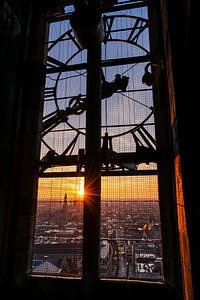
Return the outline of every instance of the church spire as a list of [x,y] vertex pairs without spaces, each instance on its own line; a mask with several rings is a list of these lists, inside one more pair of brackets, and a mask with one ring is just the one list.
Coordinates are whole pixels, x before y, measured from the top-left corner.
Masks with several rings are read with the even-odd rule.
[[67,209],[67,201],[68,203],[67,199],[67,195],[65,192],[63,203],[63,210],[66,211]]

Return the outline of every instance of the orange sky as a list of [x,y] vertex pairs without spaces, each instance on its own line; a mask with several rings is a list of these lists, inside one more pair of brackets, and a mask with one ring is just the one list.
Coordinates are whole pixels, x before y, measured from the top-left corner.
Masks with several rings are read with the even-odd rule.
[[[102,177],[102,189],[101,187],[102,200],[154,200],[158,199],[157,180],[157,176],[133,176],[119,177]],[[83,178],[69,178],[39,178],[39,183],[38,200],[63,200],[65,193],[67,194],[68,200],[83,200],[84,196],[83,194],[84,182]]]

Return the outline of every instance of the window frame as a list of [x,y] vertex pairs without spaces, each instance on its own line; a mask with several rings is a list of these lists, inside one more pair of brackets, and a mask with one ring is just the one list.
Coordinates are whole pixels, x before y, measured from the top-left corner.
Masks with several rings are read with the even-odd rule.
[[[24,262],[29,262],[28,265],[30,268],[30,250],[33,242],[31,233],[30,232],[29,241],[26,246],[26,250],[25,259],[21,268],[18,257],[15,258],[15,264],[14,277],[18,278],[23,274],[23,279],[19,285],[21,290],[36,293],[46,294],[51,293],[65,293],[69,291],[73,294],[76,289],[78,297],[86,293],[93,294],[109,292],[114,290],[116,295],[123,295],[127,290],[131,293],[146,296],[152,292],[156,299],[160,299],[161,294],[165,300],[166,295],[176,295],[177,291],[177,275],[180,276],[179,269],[175,263],[178,256],[178,250],[176,218],[176,209],[174,203],[174,179],[171,155],[171,146],[169,151],[164,151],[171,143],[170,141],[171,137],[169,133],[169,109],[167,105],[167,101],[164,95],[166,91],[162,90],[159,94],[155,92],[155,105],[158,109],[155,114],[159,117],[155,120],[156,126],[156,132],[158,144],[160,143],[158,150],[161,155],[161,162],[158,166],[161,216],[161,220],[163,243],[163,249],[164,271],[165,283],[163,284],[136,281],[126,282],[115,280],[96,280],[88,283],[88,278],[79,279],[57,278],[49,276],[36,276],[28,273]],[[29,34],[37,35],[41,33],[40,47],[43,47],[43,41],[44,32],[48,32],[43,21],[34,29],[37,7],[32,7],[32,19],[31,23],[32,29]],[[155,28],[160,28],[156,25],[161,23],[158,21],[159,13],[159,9],[157,5],[152,5],[149,9],[149,13],[151,17],[150,27],[153,33]],[[30,231],[33,232],[34,223],[33,216],[36,210],[36,198],[32,195],[32,211],[28,219]],[[160,47],[160,33],[156,33],[157,42],[154,41],[155,37],[150,34],[151,39],[151,43],[157,46],[153,51],[157,52],[157,48]],[[32,51],[29,58],[30,62],[35,55],[34,50],[37,50],[38,44],[34,47],[31,43],[28,48],[32,47]],[[160,57],[155,60],[155,65],[160,64],[162,58]],[[159,139],[164,131],[168,138]],[[33,185],[33,195],[35,195],[37,184]],[[155,67],[155,76],[162,76],[162,74],[157,74],[157,70]],[[41,16],[44,16],[44,9],[42,6],[41,11]],[[168,176],[168,182],[166,185],[166,169]],[[20,236],[20,225],[17,230]],[[35,58],[39,60],[38,63],[41,63],[41,58]],[[155,90],[160,87],[154,85]],[[80,288],[80,290],[77,289],[77,284]],[[44,26],[42,31],[40,26]],[[37,114],[41,114],[40,109]],[[88,256],[87,261],[91,258]],[[165,103],[164,108],[162,103]],[[168,207],[170,204],[170,210]]]

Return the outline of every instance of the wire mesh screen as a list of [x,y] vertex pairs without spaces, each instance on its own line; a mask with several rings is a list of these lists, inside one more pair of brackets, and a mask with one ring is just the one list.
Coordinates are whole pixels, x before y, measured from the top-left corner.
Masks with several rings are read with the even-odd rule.
[[36,219],[35,230],[33,254],[32,266],[34,274],[52,275],[74,277],[81,277],[82,267],[82,249],[83,227],[83,200],[84,182],[83,178],[65,178],[43,179],[41,178],[39,182],[39,190]]
[[101,226],[100,255],[100,278],[113,279],[140,280],[163,281],[162,260],[162,249],[160,225],[160,221],[157,180],[157,176],[147,176],[127,177],[102,177]]
[[[137,279],[153,281],[162,281],[162,257],[159,208],[157,177],[157,165],[155,131],[152,87],[144,85],[142,80],[145,69],[150,60],[148,21],[147,10],[145,6],[139,8],[108,12],[102,15],[102,20],[105,37],[101,47],[101,96],[101,137],[96,137],[101,139],[101,171],[102,180],[100,238],[100,255],[99,276],[103,279]],[[43,108],[43,119],[41,133],[41,151],[39,173],[38,203],[36,219],[32,266],[34,274],[41,274],[71,277],[82,277],[82,249],[83,231],[84,179],[86,166],[85,137],[87,133],[86,127],[87,79],[87,49],[82,49],[78,44],[74,33],[70,25],[70,11],[65,20],[51,24],[49,33],[47,66]]]
[[[77,173],[76,161],[79,150],[85,147],[85,112],[77,110],[74,101],[74,97],[81,93],[85,96],[86,90],[86,71],[75,71],[55,72],[46,75],[46,82],[44,94],[43,111],[43,119],[41,131],[41,144],[39,174],[42,177],[39,179],[37,208],[32,265],[33,274],[38,274],[71,277],[81,277],[82,273],[82,252],[84,179],[80,177],[76,177]],[[69,20],[70,19],[50,25],[48,45],[47,69],[57,67],[66,64],[72,64],[86,62],[86,57],[83,50],[80,55],[79,50],[73,41]],[[74,177],[65,177],[64,172],[70,173],[73,172]],[[47,174],[47,179],[43,177]]]

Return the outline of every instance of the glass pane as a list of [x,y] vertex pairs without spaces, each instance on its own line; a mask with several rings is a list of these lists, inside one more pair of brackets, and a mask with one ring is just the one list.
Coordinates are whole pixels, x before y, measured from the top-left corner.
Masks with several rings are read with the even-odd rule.
[[[101,212],[100,260],[99,273],[101,279],[106,279],[162,281],[163,276],[161,237],[157,177],[155,129],[154,119],[152,87],[143,84],[142,79],[150,58],[148,23],[147,9],[143,7],[119,12],[113,11],[103,15],[105,38],[102,48],[101,141],[102,158],[101,171],[102,179]],[[83,177],[76,177],[85,175],[86,96],[87,74],[85,66],[87,62],[87,49],[82,49],[78,46],[68,18],[63,21],[50,24],[46,81],[43,108],[43,124],[41,132],[41,155],[40,159],[38,197],[32,265],[33,274],[39,274],[72,277],[82,277],[83,206],[84,190],[84,182]],[[55,71],[59,66],[63,71]],[[118,3],[127,2],[122,0]]]
[[54,275],[72,277],[81,277],[82,265],[82,249],[83,227],[83,206],[84,184],[84,180],[81,178],[41,178],[39,182],[39,190],[37,210],[32,264],[32,268],[33,274]]
[[38,274],[73,277],[82,277],[82,250],[83,228],[83,213],[84,179],[80,175],[82,166],[81,161],[81,155],[85,146],[85,108],[84,104],[86,91],[86,70],[76,71],[53,72],[47,73],[50,69],[55,67],[86,62],[86,51],[81,51],[74,42],[74,38],[68,17],[66,20],[50,24],[49,32],[47,70],[43,106],[43,119],[41,131],[41,143],[39,173],[39,180],[34,242],[33,250],[32,267],[33,274]]
[[101,224],[100,257],[100,278],[109,279],[143,280],[154,281],[163,281],[162,253],[160,221],[157,181],[157,176],[127,176],[125,177],[102,177]]

